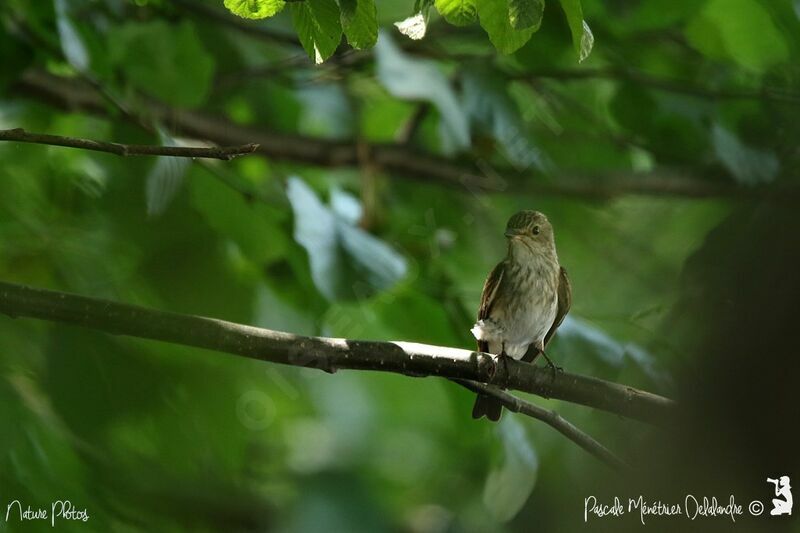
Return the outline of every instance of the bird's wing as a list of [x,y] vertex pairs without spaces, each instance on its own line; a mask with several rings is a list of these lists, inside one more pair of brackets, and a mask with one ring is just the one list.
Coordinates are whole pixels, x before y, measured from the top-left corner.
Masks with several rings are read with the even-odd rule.
[[560,267],[559,281],[557,290],[558,300],[556,316],[552,325],[544,338],[544,346],[546,347],[548,343],[570,309],[572,301],[572,294],[571,285],[565,269]]
[[[482,320],[488,318],[492,308],[496,300],[495,297],[504,276],[505,266],[505,262],[499,262],[493,269],[488,276],[483,286],[478,314],[478,320]],[[484,341],[478,341],[478,350],[484,352],[488,352],[488,342]]]

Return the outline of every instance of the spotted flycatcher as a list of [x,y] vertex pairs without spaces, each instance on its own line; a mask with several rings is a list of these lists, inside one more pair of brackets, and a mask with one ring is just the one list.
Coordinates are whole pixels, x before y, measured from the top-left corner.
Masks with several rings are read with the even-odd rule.
[[[494,267],[484,284],[477,321],[471,331],[477,340],[479,351],[533,363],[536,357],[542,353],[571,306],[571,287],[565,269],[559,265],[552,227],[545,215],[536,211],[522,211],[513,215],[508,221],[505,233],[509,243],[506,258]],[[478,394],[472,413],[473,419],[484,416],[493,421],[499,420],[503,407],[496,398]]]

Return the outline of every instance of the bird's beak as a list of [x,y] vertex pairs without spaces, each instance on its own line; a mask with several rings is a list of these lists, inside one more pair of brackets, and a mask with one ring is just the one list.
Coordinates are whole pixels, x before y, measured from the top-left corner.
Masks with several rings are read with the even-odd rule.
[[507,229],[504,235],[508,238],[512,238],[517,237],[523,234],[522,230],[516,229]]

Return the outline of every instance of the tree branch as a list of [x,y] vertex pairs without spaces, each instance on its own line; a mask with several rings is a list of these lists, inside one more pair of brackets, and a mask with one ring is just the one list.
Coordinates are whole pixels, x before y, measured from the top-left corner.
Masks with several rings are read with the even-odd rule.
[[431,113],[431,105],[427,102],[423,102],[418,104],[411,115],[401,127],[395,136],[395,141],[401,145],[407,145],[411,143],[416,135],[424,120]]
[[[800,188],[796,186],[741,187],[728,181],[684,177],[685,172],[663,170],[647,173],[612,172],[583,175],[576,173],[556,173],[547,177],[533,175],[529,170],[521,171],[513,168],[495,167],[488,176],[486,169],[462,160],[444,158],[413,147],[395,144],[368,144],[372,162],[398,179],[411,179],[453,187],[476,193],[517,192],[599,199],[629,194],[698,198],[717,197],[767,197],[788,200],[800,197]],[[337,141],[241,126],[219,117],[188,111],[178,111],[157,102],[151,102],[148,111],[155,120],[167,120],[177,133],[192,137],[208,139],[221,145],[234,145],[254,142],[260,145],[256,153],[272,158],[326,167],[359,166],[357,141]],[[90,87],[37,70],[29,70],[14,87],[20,93],[70,110],[79,109],[103,115],[107,112],[103,99]]]
[[206,158],[225,160],[230,160],[238,156],[253,153],[258,149],[258,144],[251,143],[239,146],[221,147],[185,147],[150,145],[125,144],[62,136],[27,132],[21,128],[0,130],[0,141],[8,141],[52,145],[110,153],[122,156],[160,156]]
[[628,81],[662,91],[688,95],[715,100],[733,100],[752,99],[770,101],[786,104],[795,105],[800,104],[800,95],[790,93],[767,87],[756,90],[732,89],[715,89],[694,85],[686,81],[675,79],[660,78],[637,70],[609,67],[611,68],[549,69],[542,69],[512,76],[516,79],[530,80],[537,79],[550,79],[563,81],[574,80],[599,79],[606,79]]
[[491,396],[497,399],[510,411],[526,415],[544,422],[552,427],[592,455],[615,470],[627,470],[629,466],[592,437],[581,430],[552,410],[545,409],[529,402],[523,400],[494,387],[467,380],[453,379],[453,381],[474,392]]
[[317,368],[329,372],[344,369],[385,371],[414,376],[436,376],[490,383],[499,387],[523,391],[592,407],[656,425],[668,425],[673,415],[675,404],[672,400],[630,387],[590,377],[561,372],[555,374],[526,363],[510,360],[508,364],[496,365],[492,355],[468,350],[398,341],[384,342],[302,336],[228,322],[216,319],[167,312],[60,292],[0,282],[0,313],[15,317],[29,317],[72,324],[111,333],[163,341],[225,352],[260,360],[289,365]]

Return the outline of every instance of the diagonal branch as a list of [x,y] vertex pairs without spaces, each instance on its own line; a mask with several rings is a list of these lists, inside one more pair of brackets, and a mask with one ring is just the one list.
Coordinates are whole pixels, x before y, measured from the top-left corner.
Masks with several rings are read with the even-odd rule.
[[88,139],[36,133],[30,133],[21,128],[0,130],[0,141],[8,141],[52,145],[116,154],[120,156],[163,156],[218,159],[223,160],[230,160],[238,156],[253,153],[259,148],[258,144],[251,143],[239,146],[221,147],[184,147],[153,145],[126,144]]
[[[411,146],[394,143],[374,143],[367,146],[373,162],[396,179],[412,179],[461,189],[471,193],[518,192],[600,199],[629,194],[698,198],[717,197],[768,197],[786,201],[800,197],[800,188],[792,184],[755,187],[741,187],[729,181],[696,177],[684,170],[661,169],[647,173],[619,171],[586,175],[574,172],[557,172],[547,176],[535,174],[532,170],[498,166],[490,169],[464,160],[438,156]],[[157,102],[151,102],[148,111],[156,120],[167,119],[178,134],[207,139],[221,145],[234,145],[254,142],[259,144],[257,154],[281,160],[327,167],[359,166],[358,143],[354,140],[331,140],[238,125],[218,116],[170,108]],[[60,78],[39,70],[29,70],[13,87],[19,94],[71,110],[78,109],[102,115],[107,113],[106,104],[92,87]]]
[[520,413],[542,421],[549,425],[592,455],[615,470],[627,470],[629,466],[592,437],[584,432],[552,410],[545,409],[534,404],[527,402],[497,388],[467,380],[453,379],[453,381],[474,392],[491,396],[500,401],[504,407],[513,412]]
[[627,81],[659,90],[714,100],[741,100],[752,99],[770,101],[792,105],[800,105],[800,95],[768,87],[764,87],[757,90],[722,88],[716,89],[702,86],[698,86],[682,80],[657,77],[644,72],[631,69],[609,67],[605,68],[558,69],[542,69],[515,75],[514,78],[524,80],[549,79],[561,81],[602,79]]
[[243,325],[215,319],[174,313],[54,291],[0,282],[0,313],[15,317],[28,317],[67,323],[115,334],[133,336],[220,351],[260,360],[289,365],[318,368],[331,373],[341,369],[384,371],[414,376],[435,376],[491,383],[499,387],[523,391],[592,407],[656,425],[669,425],[675,409],[674,401],[648,392],[591,377],[561,372],[555,374],[526,363],[510,360],[507,365],[496,365],[492,355],[468,350],[399,341],[365,341],[319,337],[309,337]]

